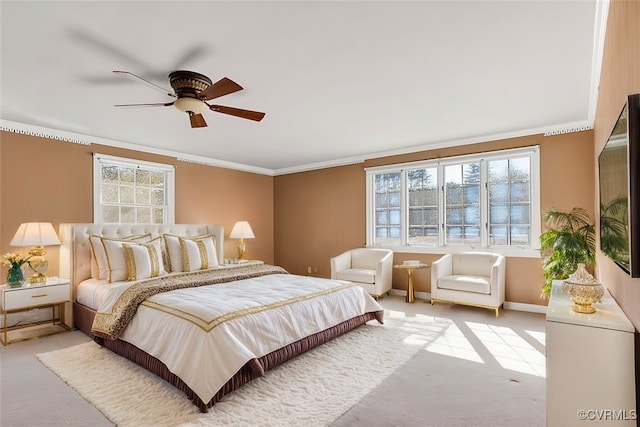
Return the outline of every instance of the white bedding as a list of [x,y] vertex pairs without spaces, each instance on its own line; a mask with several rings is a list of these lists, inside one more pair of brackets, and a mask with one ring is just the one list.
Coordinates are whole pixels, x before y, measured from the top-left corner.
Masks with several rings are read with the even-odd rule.
[[109,288],[112,284],[106,280],[96,279],[87,279],[79,284],[76,289],[76,300],[77,302],[94,310],[98,310],[101,304],[104,300],[109,292]]
[[[284,346],[362,314],[382,310],[381,306],[360,287],[343,281],[284,274],[271,274],[263,276],[226,283],[170,291],[152,296],[142,304],[120,338],[134,345],[160,360],[177,375],[205,402],[209,402],[218,390],[249,360],[261,357]],[[107,312],[120,294],[135,282],[112,283],[105,287],[93,280],[86,288],[87,300],[102,300],[97,310]],[[269,309],[259,308],[265,304]]]

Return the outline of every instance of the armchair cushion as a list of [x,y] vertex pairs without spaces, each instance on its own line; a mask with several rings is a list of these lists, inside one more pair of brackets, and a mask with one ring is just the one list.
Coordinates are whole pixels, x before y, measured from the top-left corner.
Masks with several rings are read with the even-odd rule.
[[484,294],[490,294],[490,284],[488,278],[489,277],[468,275],[451,275],[438,280],[437,287],[441,289],[447,289],[468,292],[472,292]]
[[336,278],[340,280],[344,280],[349,281],[375,284],[375,270],[358,268],[351,268],[336,272]]

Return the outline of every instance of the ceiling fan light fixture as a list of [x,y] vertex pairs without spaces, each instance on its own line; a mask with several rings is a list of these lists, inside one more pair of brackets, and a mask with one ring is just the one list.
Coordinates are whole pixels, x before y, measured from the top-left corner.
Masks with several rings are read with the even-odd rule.
[[183,112],[191,112],[200,114],[205,111],[208,110],[208,106],[204,102],[194,98],[187,97],[183,97],[178,99],[174,102],[174,106],[179,110]]

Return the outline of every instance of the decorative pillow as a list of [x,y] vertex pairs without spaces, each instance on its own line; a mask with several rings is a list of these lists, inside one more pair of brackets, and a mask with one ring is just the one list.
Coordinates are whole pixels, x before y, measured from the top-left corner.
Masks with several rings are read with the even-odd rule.
[[207,269],[217,267],[218,263],[214,239],[213,235],[208,236],[193,238],[179,238],[182,255],[183,271],[193,271]]
[[180,272],[185,271],[183,267],[183,261],[182,250],[180,242],[180,238],[191,239],[200,239],[208,237],[211,237],[215,247],[215,236],[211,235],[203,235],[192,237],[172,235],[170,234],[164,234],[163,237],[165,243],[167,259],[166,266],[167,270],[173,272]]
[[[126,244],[131,246],[143,244],[130,241],[125,241],[106,239],[102,239],[102,241],[106,255],[108,266],[106,277],[106,279],[109,283],[114,282],[128,280],[129,275],[123,246]],[[144,243],[149,244],[153,244],[156,239],[160,245],[160,237]]]
[[156,238],[147,243],[136,244],[124,243],[123,247],[128,274],[128,280],[131,281],[155,277],[167,274],[164,267],[162,255],[162,242],[161,238]]
[[151,234],[146,234],[142,235],[135,235],[119,238],[110,238],[94,235],[89,236],[89,240],[91,247],[92,260],[91,267],[91,278],[102,279],[102,280],[107,279],[108,264],[103,243],[103,239],[106,239],[115,241],[138,242],[148,242],[151,238]]

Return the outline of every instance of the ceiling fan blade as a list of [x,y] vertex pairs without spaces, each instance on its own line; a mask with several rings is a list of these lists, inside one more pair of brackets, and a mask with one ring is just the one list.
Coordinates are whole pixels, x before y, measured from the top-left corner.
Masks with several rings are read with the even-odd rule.
[[210,110],[217,112],[234,116],[252,120],[257,121],[261,121],[265,115],[265,113],[248,110],[229,107],[217,105],[210,105]]
[[176,70],[180,70],[185,69],[185,64],[193,63],[206,54],[209,48],[202,44],[201,45],[195,46],[188,50],[180,57],[174,62],[173,69]]
[[192,128],[207,127],[207,124],[202,114],[198,113],[189,112],[189,114],[191,125]]
[[204,90],[198,95],[200,99],[209,100],[223,96],[232,93],[236,92],[244,88],[226,77],[224,77],[210,86]]
[[174,102],[170,102],[168,103],[153,103],[133,104],[119,104],[113,105],[116,107],[155,107],[166,106],[170,106],[174,104]]
[[166,89],[132,73],[127,71],[122,71],[114,70],[113,73],[126,77],[138,79],[153,88],[162,92],[171,97],[176,98],[176,95],[170,90]]

